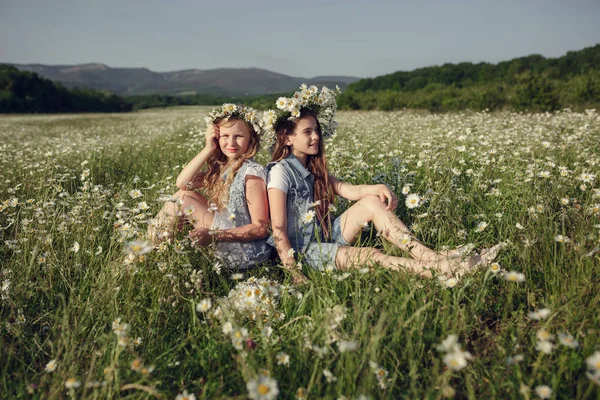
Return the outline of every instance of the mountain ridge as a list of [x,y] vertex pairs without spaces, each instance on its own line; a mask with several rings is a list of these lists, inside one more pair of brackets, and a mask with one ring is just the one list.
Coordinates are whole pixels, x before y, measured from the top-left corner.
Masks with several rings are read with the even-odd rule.
[[102,63],[93,62],[73,65],[64,64],[50,65],[37,63],[27,64],[6,63],[20,70],[33,72],[45,78],[59,82],[68,88],[78,88],[85,87],[97,90],[108,91],[122,96],[156,94],[167,94],[171,95],[195,93],[224,96],[250,96],[295,91],[301,83],[344,87],[362,78],[347,76],[318,76],[311,78],[294,77],[256,67],[238,68],[191,69],[161,72],[156,72],[144,67],[111,67]]

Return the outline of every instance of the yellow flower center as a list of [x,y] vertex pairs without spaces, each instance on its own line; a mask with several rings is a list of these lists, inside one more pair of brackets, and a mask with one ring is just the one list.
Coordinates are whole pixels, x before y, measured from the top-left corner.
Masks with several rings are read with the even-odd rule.
[[264,396],[270,392],[270,389],[268,385],[264,384],[259,384],[257,390],[259,394]]

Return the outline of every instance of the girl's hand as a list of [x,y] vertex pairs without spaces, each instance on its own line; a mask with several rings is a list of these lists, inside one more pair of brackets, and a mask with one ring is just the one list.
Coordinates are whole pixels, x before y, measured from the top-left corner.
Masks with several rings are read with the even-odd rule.
[[308,283],[308,279],[307,278],[303,273],[298,270],[294,270],[296,271],[290,271],[290,272],[292,276],[292,281],[294,285],[303,285]]
[[212,124],[208,126],[205,134],[205,138],[206,142],[205,149],[209,149],[211,153],[215,151],[216,150],[218,146],[219,134],[219,130],[218,126]]
[[396,196],[386,185],[380,184],[379,185],[375,185],[376,195],[380,198],[381,202],[387,205],[386,210],[394,211],[399,203]]
[[213,238],[208,228],[200,227],[200,228],[196,228],[189,232],[188,236],[196,246],[207,246],[212,243]]

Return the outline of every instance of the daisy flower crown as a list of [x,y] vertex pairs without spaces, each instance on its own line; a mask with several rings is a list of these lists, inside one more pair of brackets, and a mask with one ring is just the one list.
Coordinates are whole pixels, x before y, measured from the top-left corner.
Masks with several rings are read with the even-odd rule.
[[[313,85],[309,87],[305,84],[301,84],[299,92],[297,90],[291,98],[281,97],[276,101],[276,106],[277,110],[269,110],[264,112],[261,122],[262,127],[264,131],[264,138],[267,148],[275,144],[276,130],[287,120],[295,121],[300,115],[302,109],[308,109],[315,113],[321,125],[323,138],[334,136],[338,124],[335,117],[337,107],[336,98],[336,92],[324,86],[319,93],[318,87]],[[336,87],[338,93],[340,93],[339,87]]]
[[234,117],[243,120],[252,126],[258,135],[260,136],[265,133],[259,118],[259,114],[257,110],[251,107],[227,103],[219,107],[214,109],[204,118],[207,125],[213,124],[217,121],[226,118]]

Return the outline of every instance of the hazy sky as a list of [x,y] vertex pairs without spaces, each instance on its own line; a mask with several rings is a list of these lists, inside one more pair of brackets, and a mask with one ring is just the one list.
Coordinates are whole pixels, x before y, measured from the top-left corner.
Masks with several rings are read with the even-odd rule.
[[408,0],[370,1],[348,0],[245,1],[235,0],[207,1],[177,0],[0,0],[0,62],[20,63],[71,64],[98,62],[114,67],[146,67],[154,71],[168,71],[192,68],[205,69],[225,67],[257,67],[297,77],[311,77],[319,75],[347,75],[366,77],[450,62],[497,62],[536,53],[548,57],[558,57],[570,50],[578,50],[600,43],[600,0]]

